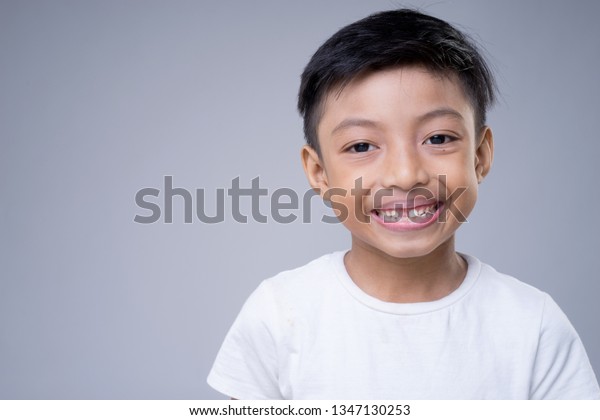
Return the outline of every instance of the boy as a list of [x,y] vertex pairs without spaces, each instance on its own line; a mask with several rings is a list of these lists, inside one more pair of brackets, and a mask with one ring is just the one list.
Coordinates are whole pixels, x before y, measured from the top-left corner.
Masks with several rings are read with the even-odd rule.
[[471,256],[454,251],[454,233],[474,208],[478,186],[490,169],[493,156],[493,135],[485,123],[486,110],[494,101],[495,86],[491,72],[470,40],[444,21],[408,9],[375,14],[341,29],[320,47],[303,72],[298,103],[308,144],[302,150],[302,163],[311,186],[330,202],[352,237],[351,250],[323,256],[303,267],[282,273],[262,283],[248,300],[228,334],[208,378],[209,385],[233,398],[249,399],[600,399],[600,390],[581,341],[561,310],[547,294],[499,272]]

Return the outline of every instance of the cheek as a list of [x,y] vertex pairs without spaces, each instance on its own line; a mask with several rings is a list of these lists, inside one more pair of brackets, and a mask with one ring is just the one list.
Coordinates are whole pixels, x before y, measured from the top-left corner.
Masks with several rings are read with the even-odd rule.
[[451,215],[455,219],[460,223],[465,222],[475,206],[478,194],[478,183],[466,182],[461,185],[451,186],[448,191],[448,206],[447,210]]
[[323,198],[330,203],[327,204],[333,209],[335,215],[341,222],[345,224],[357,219],[363,219],[362,214],[361,197],[355,197],[354,189],[356,188],[357,182],[361,185],[362,181],[356,181],[363,176],[335,160],[328,159],[325,163],[326,173],[327,185],[328,189]]
[[449,171],[446,175],[446,181],[441,183],[445,185],[445,190],[447,205],[446,211],[455,219],[459,222],[464,222],[474,208],[478,194],[478,183],[474,165],[470,165],[463,161],[461,165],[454,166],[452,171]]
[[[358,223],[369,223],[370,219],[370,215],[365,212],[365,203],[368,202],[368,196],[362,195],[354,190],[350,186],[346,189],[339,189],[340,194],[331,197],[331,205],[337,218],[343,223],[348,226],[357,224]],[[343,195],[342,190],[347,194]]]
[[370,194],[371,178],[366,170],[353,170],[353,168],[345,168],[327,172],[327,184],[330,189],[336,193],[336,202],[352,202],[356,201],[358,196],[359,203],[362,197]]

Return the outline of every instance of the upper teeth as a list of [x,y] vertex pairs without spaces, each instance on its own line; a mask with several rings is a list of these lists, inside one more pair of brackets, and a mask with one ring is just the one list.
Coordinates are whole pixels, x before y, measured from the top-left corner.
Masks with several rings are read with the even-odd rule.
[[381,214],[385,217],[387,217],[392,218],[392,217],[396,218],[401,216],[402,214],[402,212],[398,212],[398,211],[394,209],[392,210],[384,210],[380,211],[380,215]]
[[[422,217],[428,214],[434,214],[436,210],[437,202],[429,206],[409,209],[408,214],[408,218],[418,217]],[[396,219],[402,216],[403,212],[401,208],[399,209],[392,209],[378,210],[378,213],[385,218]]]
[[409,210],[408,216],[411,217],[422,217],[427,214],[432,214],[434,213],[436,208],[436,204],[426,207],[421,207],[416,209],[414,208]]

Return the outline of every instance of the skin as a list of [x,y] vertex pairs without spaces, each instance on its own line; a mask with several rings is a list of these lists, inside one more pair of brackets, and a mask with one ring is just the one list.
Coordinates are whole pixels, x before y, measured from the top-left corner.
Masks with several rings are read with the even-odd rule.
[[[383,301],[403,303],[433,301],[446,296],[459,287],[466,274],[468,264],[455,252],[454,241],[455,232],[474,207],[479,184],[490,170],[493,157],[493,136],[489,126],[476,131],[473,109],[455,75],[440,77],[418,66],[396,68],[367,74],[355,79],[340,92],[335,90],[326,97],[317,131],[321,154],[306,145],[301,152],[304,169],[311,186],[332,203],[352,237],[352,247],[345,257],[346,269],[354,282],[366,293]],[[428,191],[428,200],[443,202],[443,207],[434,223],[411,230],[392,230],[375,218],[372,210],[386,207],[374,198],[379,194],[385,194],[388,206],[410,203],[411,191]],[[360,177],[363,191],[350,193]]]

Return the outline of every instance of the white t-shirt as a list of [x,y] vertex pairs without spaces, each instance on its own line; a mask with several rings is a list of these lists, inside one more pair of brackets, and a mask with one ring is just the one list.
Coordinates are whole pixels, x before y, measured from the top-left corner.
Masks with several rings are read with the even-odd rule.
[[599,399],[600,390],[584,348],[576,332],[566,317],[549,295],[512,277],[500,273],[473,257],[461,254],[468,264],[468,271],[460,287],[449,295],[437,301],[403,304],[384,302],[364,293],[350,278],[343,263],[344,252],[337,252],[317,259],[302,267],[281,273],[263,282],[248,299],[226,337],[208,378],[208,383],[223,394],[239,399]]

